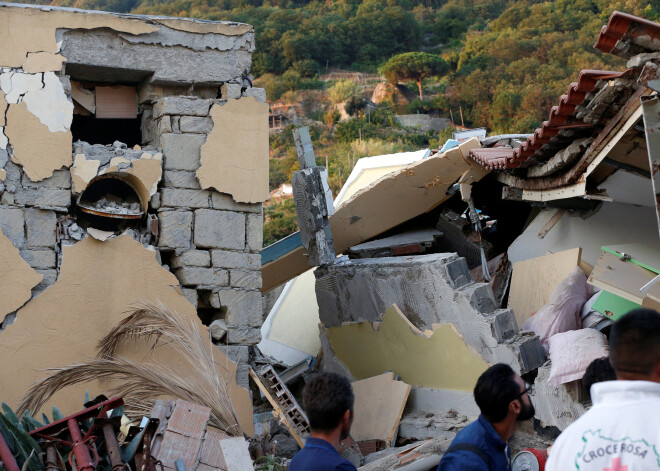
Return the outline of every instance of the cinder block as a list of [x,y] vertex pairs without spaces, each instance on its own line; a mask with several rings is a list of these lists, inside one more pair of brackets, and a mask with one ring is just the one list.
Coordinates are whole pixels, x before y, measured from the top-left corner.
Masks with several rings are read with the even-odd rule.
[[225,318],[226,322],[229,327],[245,326],[260,327],[263,322],[262,298],[260,291],[247,291],[235,289],[221,289],[216,292],[218,308],[226,307],[226,313]]
[[164,156],[164,170],[183,170],[196,171],[200,165],[200,158],[201,148],[206,140],[206,136],[198,134],[180,134],[166,133],[161,135],[160,139],[160,143]]
[[261,256],[258,254],[253,254],[242,252],[236,252],[221,250],[211,250],[212,265],[215,267],[228,268],[242,268],[256,270],[260,270],[261,266]]
[[185,266],[210,267],[211,263],[211,255],[208,251],[198,250],[189,250],[176,255],[171,258],[170,267],[173,268],[179,268]]
[[180,288],[183,295],[196,309],[198,305],[198,296],[197,291],[196,289],[184,288]]
[[42,275],[43,279],[39,284],[32,289],[33,296],[36,296],[36,294],[40,293],[50,286],[56,282],[58,274],[56,269],[35,269],[36,272]]
[[57,170],[53,172],[52,176],[38,182],[31,181],[28,176],[24,174],[21,181],[24,187],[41,188],[48,188],[71,189],[71,176],[69,170]]
[[162,211],[158,213],[159,223],[159,247],[172,248],[186,248],[190,247],[192,236],[192,229],[193,213],[188,211]]
[[488,316],[492,323],[491,323],[493,335],[499,343],[513,337],[519,330],[515,316],[512,310],[506,309],[501,309],[495,311],[492,315]]
[[263,247],[263,218],[261,214],[247,214],[246,241],[248,249],[252,252],[259,253]]
[[16,204],[26,206],[32,206],[50,208],[62,208],[63,211],[71,204],[71,191],[64,189],[46,188],[42,189],[22,188],[18,188],[15,195],[15,200]]
[[0,229],[7,238],[9,238],[16,248],[23,248],[25,244],[25,231],[24,227],[25,221],[24,213],[21,209],[15,208],[0,208]]
[[20,251],[20,254],[25,261],[33,268],[56,268],[56,255],[54,250],[45,249],[35,250],[29,250],[25,249]]
[[260,290],[262,286],[262,279],[260,271],[252,271],[237,269],[230,269],[230,286],[238,288]]
[[543,365],[546,360],[546,353],[538,337],[534,336],[520,345],[519,350],[521,370],[521,374],[523,374],[533,370]]
[[252,96],[256,98],[256,99],[264,104],[267,100],[266,93],[265,89],[261,88],[251,87],[252,88],[248,88],[243,92],[243,96],[246,97]]
[[217,346],[233,361],[237,364],[236,381],[238,385],[244,387],[249,390],[249,346],[222,345]]
[[25,212],[25,217],[27,233],[27,243],[28,247],[53,247],[56,243],[56,232],[57,218],[55,212],[33,208],[28,208]]
[[221,88],[221,98],[225,100],[230,99],[237,99],[241,97],[242,85],[237,83],[224,83]]
[[197,247],[206,248],[218,248],[242,250],[245,244],[245,215],[240,213],[202,209],[195,210],[194,237],[194,243]]
[[243,327],[235,327],[229,329],[227,333],[227,341],[229,344],[240,345],[255,345],[261,341],[261,328]]
[[229,278],[228,273],[226,270],[215,268],[193,267],[183,267],[175,270],[175,274],[183,286],[227,286]]
[[233,200],[233,198],[228,194],[211,191],[212,199],[212,208],[214,209],[240,212],[255,213],[261,214],[262,210],[262,203],[239,203]]
[[161,208],[210,208],[210,192],[202,190],[194,190],[171,188],[163,188],[161,191]]
[[158,118],[164,115],[201,116],[208,116],[213,100],[194,97],[176,96],[169,96],[158,99],[154,105],[153,112],[154,118]]
[[210,133],[213,128],[213,123],[212,119],[208,117],[186,116],[182,116],[179,121],[179,127],[181,132],[184,133],[207,134]]
[[189,171],[166,170],[163,174],[163,186],[169,187],[200,190],[201,186],[195,172]]
[[448,263],[445,266],[450,284],[455,290],[472,282],[469,269],[465,259],[463,258],[458,258],[458,259]]

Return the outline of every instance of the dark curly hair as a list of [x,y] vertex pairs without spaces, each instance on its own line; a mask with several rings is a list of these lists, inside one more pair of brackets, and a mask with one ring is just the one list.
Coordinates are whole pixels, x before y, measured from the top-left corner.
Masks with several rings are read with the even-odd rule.
[[303,407],[313,430],[329,431],[336,428],[347,410],[353,410],[354,396],[351,385],[347,378],[334,373],[319,373],[312,376],[307,382],[303,390]]

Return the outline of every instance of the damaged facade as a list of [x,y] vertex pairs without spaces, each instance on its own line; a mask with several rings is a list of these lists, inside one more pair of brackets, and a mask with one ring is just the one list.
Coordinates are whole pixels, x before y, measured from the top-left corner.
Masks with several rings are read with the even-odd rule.
[[[259,341],[262,321],[260,254],[262,243],[262,202],[268,198],[268,110],[263,89],[252,88],[250,70],[255,31],[247,24],[129,15],[0,3],[0,273],[3,289],[0,315],[4,319],[0,353],[5,374],[15,377],[0,388],[2,399],[15,407],[30,384],[44,375],[43,368],[67,366],[82,357],[93,357],[96,343],[136,302],[161,302],[197,323],[203,333],[211,323],[213,338],[229,357],[242,363],[239,383],[247,387],[246,350]],[[234,383],[234,397],[244,431],[252,429],[250,398],[246,390]],[[67,411],[78,409],[86,386],[55,398],[54,402]],[[217,349],[218,363],[236,375],[236,365]]]

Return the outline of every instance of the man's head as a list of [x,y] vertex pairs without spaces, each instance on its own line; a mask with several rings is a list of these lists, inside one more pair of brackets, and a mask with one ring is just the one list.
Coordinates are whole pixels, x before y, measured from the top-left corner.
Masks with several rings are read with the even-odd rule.
[[629,312],[618,320],[612,327],[610,335],[610,360],[615,371],[618,379],[644,380],[660,382],[660,313],[651,309],[640,308]]
[[490,367],[480,376],[474,390],[474,396],[484,418],[491,423],[499,423],[506,419],[520,421],[533,418],[535,411],[528,394],[529,388],[518,374],[514,372],[510,366],[500,363]]
[[608,357],[604,357],[593,360],[588,366],[582,379],[584,385],[587,390],[589,390],[593,384],[605,381],[617,380],[616,373],[612,367]]
[[308,418],[312,431],[318,431],[328,433],[340,428],[340,441],[348,437],[353,419],[353,412],[354,396],[350,382],[346,378],[334,373],[318,373],[309,379],[303,390],[303,406]]

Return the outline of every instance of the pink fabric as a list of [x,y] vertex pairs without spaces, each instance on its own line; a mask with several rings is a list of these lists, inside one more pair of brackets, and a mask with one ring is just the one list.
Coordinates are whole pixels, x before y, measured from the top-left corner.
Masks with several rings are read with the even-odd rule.
[[587,368],[592,361],[609,355],[608,341],[604,334],[594,329],[587,328],[556,334],[549,339],[550,358],[552,362],[550,376],[547,383],[551,386],[555,386],[580,379],[584,376]]
[[576,267],[554,290],[551,295],[548,303],[522,325],[522,330],[532,330],[538,335],[544,348],[549,352],[549,338],[556,334],[581,328],[581,310],[590,295],[585,274],[580,267]]

